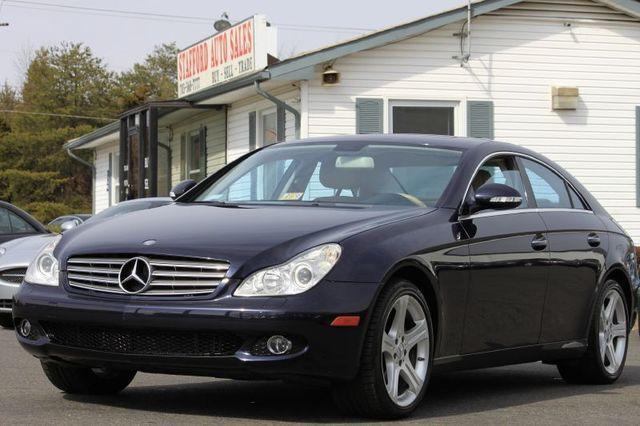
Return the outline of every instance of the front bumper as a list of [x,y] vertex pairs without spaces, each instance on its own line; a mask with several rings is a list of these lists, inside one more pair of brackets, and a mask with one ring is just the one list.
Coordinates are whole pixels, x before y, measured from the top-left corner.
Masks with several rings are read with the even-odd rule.
[[[308,292],[292,297],[254,298],[239,298],[224,294],[211,300],[171,301],[149,301],[129,299],[112,300],[95,296],[68,293],[63,288],[23,284],[15,298],[13,314],[16,321],[29,319],[37,333],[27,338],[16,334],[19,341],[26,350],[41,359],[84,366],[114,368],[161,373],[203,375],[232,378],[288,378],[351,379],[357,372],[368,312],[376,293],[376,284],[322,282]],[[49,330],[51,323],[71,327],[92,327],[93,338],[115,330],[127,336],[165,335],[164,340],[202,333],[223,333],[240,341],[237,348],[223,355],[132,352],[127,345],[109,335],[109,346],[92,347],[74,344],[60,344]],[[254,351],[265,338],[277,334],[289,337],[294,341],[294,348],[289,354],[277,356]],[[361,314],[360,326],[355,327],[333,327],[329,324],[337,315]]]

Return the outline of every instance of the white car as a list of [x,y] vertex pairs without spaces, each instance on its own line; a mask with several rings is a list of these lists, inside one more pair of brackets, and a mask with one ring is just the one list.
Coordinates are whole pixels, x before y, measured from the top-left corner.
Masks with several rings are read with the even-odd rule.
[[[27,269],[33,259],[43,246],[47,244],[51,239],[56,238],[57,234],[42,234],[16,239],[0,245],[0,326],[6,328],[13,328],[12,309],[12,299],[22,282]],[[84,223],[92,223],[99,220],[104,220],[135,211],[149,209],[168,204],[173,201],[169,198],[160,198],[148,198],[125,201],[111,207],[88,219]],[[79,225],[71,220],[60,225],[63,231]]]

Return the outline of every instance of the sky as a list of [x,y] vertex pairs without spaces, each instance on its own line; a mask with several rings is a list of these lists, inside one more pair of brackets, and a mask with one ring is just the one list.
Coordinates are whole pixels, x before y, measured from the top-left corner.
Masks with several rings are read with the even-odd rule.
[[[214,33],[213,23],[225,11],[233,23],[257,13],[264,14],[278,29],[279,56],[283,57],[353,37],[365,32],[398,24],[464,4],[467,0],[396,0],[392,2],[379,0],[261,0],[182,0],[178,1],[124,0],[99,1],[95,0],[0,0],[0,23],[7,22],[10,26],[0,26],[0,83],[6,81],[15,86],[21,83],[21,71],[29,54],[40,47],[58,44],[63,41],[84,43],[114,71],[123,71],[136,62],[142,61],[155,45],[175,41],[179,47],[183,48]],[[123,15],[119,11],[140,12],[145,15]],[[109,13],[77,8],[111,9]]]

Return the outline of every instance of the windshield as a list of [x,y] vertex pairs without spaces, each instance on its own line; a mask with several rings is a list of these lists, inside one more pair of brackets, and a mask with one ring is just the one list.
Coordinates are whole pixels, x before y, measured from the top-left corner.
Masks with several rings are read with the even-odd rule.
[[241,162],[197,196],[193,202],[264,203],[294,203],[316,205],[320,203],[409,206],[433,206],[441,196],[457,167],[461,155],[460,151],[417,146],[385,145],[380,144],[360,146],[355,150],[343,145],[296,144],[288,146],[284,145],[263,150]]

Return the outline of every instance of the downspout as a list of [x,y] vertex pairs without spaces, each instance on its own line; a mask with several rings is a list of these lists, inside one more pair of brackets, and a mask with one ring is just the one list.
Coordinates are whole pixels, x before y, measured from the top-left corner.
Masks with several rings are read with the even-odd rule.
[[95,188],[96,170],[95,166],[91,163],[83,159],[72,152],[71,148],[67,148],[66,151],[69,156],[73,159],[90,168],[92,172],[92,186],[91,184],[92,192],[91,196],[92,202],[92,213],[95,214],[95,193],[94,195]]
[[295,119],[295,135],[296,139],[300,138],[301,121],[301,117],[300,112],[290,105],[265,91],[260,87],[260,82],[255,80],[254,85],[257,93],[275,104],[283,108],[293,114]]

